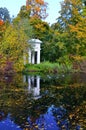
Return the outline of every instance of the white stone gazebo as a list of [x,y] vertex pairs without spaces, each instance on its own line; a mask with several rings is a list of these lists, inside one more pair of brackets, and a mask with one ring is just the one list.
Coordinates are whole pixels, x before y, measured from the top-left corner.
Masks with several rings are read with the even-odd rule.
[[29,54],[28,62],[34,64],[39,64],[40,62],[40,53],[41,47],[40,46],[42,42],[43,41],[41,41],[38,39],[31,39],[30,41],[29,39],[29,43],[31,47],[30,49],[29,47],[28,56]]

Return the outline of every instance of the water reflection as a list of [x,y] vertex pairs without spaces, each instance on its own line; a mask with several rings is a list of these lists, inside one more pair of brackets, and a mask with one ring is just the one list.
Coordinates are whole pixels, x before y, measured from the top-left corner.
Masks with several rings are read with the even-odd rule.
[[24,74],[24,82],[27,82],[28,84],[28,93],[31,94],[32,94],[33,98],[36,99],[41,98],[40,93],[40,76],[36,75],[38,76],[25,76]]
[[[18,130],[16,129],[23,130],[75,130],[86,129],[86,82],[85,78],[83,79],[82,80],[83,75],[81,74],[72,74],[56,75],[46,75],[43,77],[36,75],[38,76],[29,76],[31,75],[24,76],[21,74],[18,75],[10,76],[6,78],[3,76],[0,77],[0,130],[9,130]],[[83,76],[86,77],[86,75]]]
[[10,116],[10,114],[8,114],[5,118],[5,114],[1,112],[0,115],[0,130],[21,130],[20,126],[16,125],[14,122],[14,120],[13,122]]
[[[29,118],[28,117],[29,128],[35,128],[35,127],[39,129],[40,130],[44,129],[49,130],[59,130],[64,127],[64,128],[68,130],[69,128],[68,120],[66,119],[62,119],[65,115],[66,114],[66,110],[62,107],[56,108],[56,107],[52,105],[52,106],[48,108],[46,113],[45,114],[41,114],[37,120],[34,122],[36,123],[32,123],[31,119]],[[55,118],[56,113],[57,115]]]

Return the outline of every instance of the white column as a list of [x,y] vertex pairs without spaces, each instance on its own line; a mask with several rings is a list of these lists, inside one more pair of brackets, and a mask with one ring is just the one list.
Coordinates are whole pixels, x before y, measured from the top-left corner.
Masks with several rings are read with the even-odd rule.
[[37,85],[38,95],[40,95],[40,78],[41,77],[37,76]]
[[31,90],[31,80],[29,76],[28,77],[28,91],[30,94]]
[[32,64],[34,64],[34,58],[35,60],[34,52],[32,52]]
[[31,63],[31,50],[29,50],[28,55],[28,62]]
[[36,78],[36,86],[34,88],[34,96],[39,96],[40,94],[40,77],[38,75]]
[[40,62],[40,50],[38,50],[37,53],[37,64],[41,63]]

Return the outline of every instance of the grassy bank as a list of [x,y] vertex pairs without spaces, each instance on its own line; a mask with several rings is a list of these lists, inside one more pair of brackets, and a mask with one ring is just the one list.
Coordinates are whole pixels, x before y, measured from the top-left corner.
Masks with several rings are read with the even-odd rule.
[[57,62],[53,63],[46,61],[48,62],[42,62],[39,64],[29,64],[25,65],[25,68],[23,72],[26,73],[30,72],[33,73],[31,72],[40,73],[50,73],[48,74],[53,73],[59,73],[74,72],[82,72],[86,73],[86,57],[84,56],[77,56],[73,55],[75,56],[70,56],[70,59],[69,56],[65,56],[60,58],[60,59],[57,60]]
[[36,72],[49,73],[57,73],[68,72],[72,71],[72,64],[70,64],[64,63],[66,64],[62,63],[64,64],[58,63],[53,63],[47,62],[43,62],[39,64],[29,64],[25,65],[25,68],[24,73],[32,72]]

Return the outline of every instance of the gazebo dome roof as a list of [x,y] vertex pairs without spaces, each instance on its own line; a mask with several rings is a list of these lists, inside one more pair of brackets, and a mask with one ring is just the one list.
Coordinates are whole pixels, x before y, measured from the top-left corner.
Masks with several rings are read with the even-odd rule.
[[30,38],[29,43],[37,43],[41,44],[43,42],[41,40],[37,39],[31,39]]

